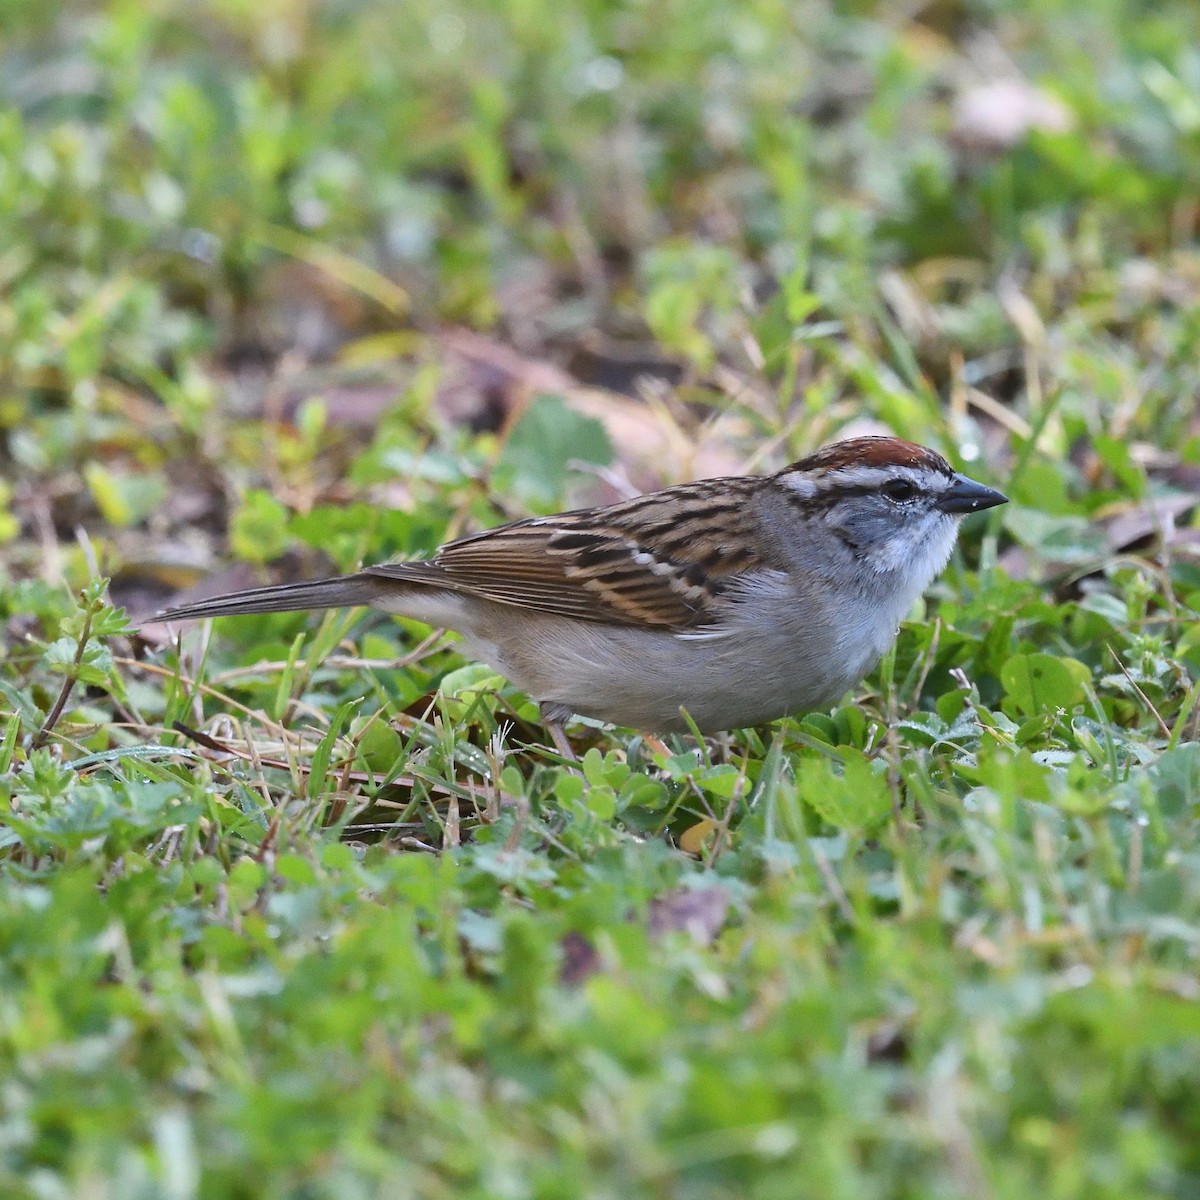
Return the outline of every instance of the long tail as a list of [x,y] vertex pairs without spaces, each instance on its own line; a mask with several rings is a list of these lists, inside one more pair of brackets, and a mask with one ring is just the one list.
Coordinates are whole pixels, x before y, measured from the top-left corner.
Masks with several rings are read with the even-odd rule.
[[267,586],[230,593],[194,603],[160,611],[152,619],[157,622],[196,619],[228,615],[315,610],[371,604],[376,598],[390,590],[383,580],[363,573],[318,580]]

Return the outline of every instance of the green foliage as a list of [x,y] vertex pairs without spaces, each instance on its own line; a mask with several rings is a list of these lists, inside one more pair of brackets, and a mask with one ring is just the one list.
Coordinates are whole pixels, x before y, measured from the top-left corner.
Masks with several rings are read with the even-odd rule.
[[574,413],[558,397],[543,395],[533,399],[508,434],[493,470],[493,483],[504,492],[510,492],[526,505],[554,510],[562,503],[571,469],[579,464],[606,465],[612,460],[612,447],[603,425],[597,420]]
[[288,513],[286,507],[267,491],[256,489],[245,496],[240,506],[233,516],[230,525],[230,541],[232,549],[240,558],[257,563],[269,562],[279,557],[288,545]]
[[[0,21],[0,1195],[19,1197],[754,1197],[1193,1197],[1200,1189],[1200,1009],[1200,575],[1194,555],[1200,373],[1195,197],[1200,171],[1200,9],[1190,0],[977,0],[926,6],[701,0],[686,5],[534,0],[75,5],[9,0]],[[143,614],[228,559],[294,574],[431,551],[448,534],[581,502],[612,482],[691,470],[694,442],[765,469],[865,418],[938,446],[1013,497],[1009,507],[967,522],[956,556],[877,673],[840,707],[701,743],[572,725],[577,768],[548,746],[533,701],[420,625],[383,614],[265,615],[218,623],[211,639],[133,638],[122,604]],[[1056,118],[1004,135],[1014,102],[972,130],[958,103],[993,72],[1037,86]],[[612,425],[584,413],[562,366],[623,389]]]
[[842,770],[835,772],[829,760],[823,757],[804,760],[798,771],[797,787],[801,796],[822,820],[840,830],[869,831],[877,827],[891,811],[891,801],[881,763],[876,766],[848,748]]

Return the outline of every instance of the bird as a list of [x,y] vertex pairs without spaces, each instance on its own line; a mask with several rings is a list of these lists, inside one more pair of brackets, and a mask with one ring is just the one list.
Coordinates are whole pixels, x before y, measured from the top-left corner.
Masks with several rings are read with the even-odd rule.
[[247,589],[164,610],[154,620],[170,622],[235,615],[366,606],[460,632],[467,654],[492,666],[538,702],[543,719],[561,746],[562,724],[576,715],[657,735],[696,729],[703,734],[766,724],[782,716],[829,707],[863,679],[893,643],[902,620],[949,559],[963,516],[1008,502],[1003,494],[958,472],[935,450],[892,436],[865,436],[832,443],[772,474],[699,479],[607,505],[524,519],[449,541],[427,559],[384,562],[347,575]]

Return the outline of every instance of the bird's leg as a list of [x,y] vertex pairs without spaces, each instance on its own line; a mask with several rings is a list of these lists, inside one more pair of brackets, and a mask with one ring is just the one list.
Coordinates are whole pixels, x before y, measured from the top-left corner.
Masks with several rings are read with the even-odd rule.
[[577,765],[579,761],[565,734],[562,726],[558,721],[548,720],[544,724],[555,746],[566,761]]
[[579,760],[564,733],[563,724],[575,714],[568,708],[555,702],[539,702],[539,709],[542,720],[555,746],[566,762],[578,765]]

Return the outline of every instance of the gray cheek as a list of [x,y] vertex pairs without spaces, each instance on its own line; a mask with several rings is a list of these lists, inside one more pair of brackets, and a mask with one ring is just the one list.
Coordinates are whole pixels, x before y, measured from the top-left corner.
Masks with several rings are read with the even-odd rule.
[[[955,522],[936,511],[905,509],[880,502],[841,521],[841,537],[847,546],[853,546],[852,557],[860,569],[865,568],[874,576],[890,576],[897,573],[922,579],[921,587],[943,565],[954,536]],[[935,566],[927,561],[931,555],[938,560]]]
[[865,510],[846,517],[839,522],[840,527],[846,541],[861,555],[868,555],[874,553],[896,535],[896,514],[884,512],[873,506]]

